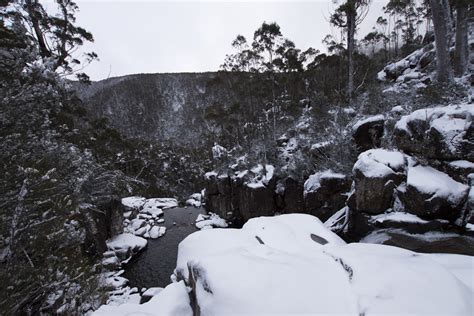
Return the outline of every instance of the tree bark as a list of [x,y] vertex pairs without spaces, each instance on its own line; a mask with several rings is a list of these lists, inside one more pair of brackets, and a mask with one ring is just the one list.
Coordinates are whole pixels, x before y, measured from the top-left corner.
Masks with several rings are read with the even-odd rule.
[[354,49],[354,40],[356,24],[356,11],[354,2],[352,1],[350,6],[347,11],[347,40],[348,62],[348,75],[347,94],[348,100],[350,107],[352,104],[353,93],[354,85],[354,63],[353,59]]
[[435,37],[436,56],[437,68],[437,81],[444,83],[450,82],[452,80],[450,59],[449,52],[449,32],[448,28],[449,14],[449,6],[445,0],[430,0],[433,22]]
[[468,6],[467,1],[463,0],[458,0],[456,3],[456,9],[457,13],[456,20],[455,53],[454,58],[454,71],[457,76],[461,76],[465,73],[467,69],[468,53]]

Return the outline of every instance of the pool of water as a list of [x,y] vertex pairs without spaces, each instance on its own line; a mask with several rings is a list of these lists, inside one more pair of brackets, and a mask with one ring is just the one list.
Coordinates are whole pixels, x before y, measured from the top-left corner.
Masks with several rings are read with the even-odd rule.
[[145,288],[156,287],[164,287],[170,283],[170,277],[176,265],[178,246],[179,243],[190,234],[198,230],[193,226],[198,214],[206,212],[201,208],[187,207],[189,208],[176,208],[164,210],[164,217],[165,221],[162,225],[166,226],[167,230],[165,235],[157,239],[148,239],[148,243],[147,247],[144,251],[134,258],[126,265],[124,275],[129,281],[131,287]]

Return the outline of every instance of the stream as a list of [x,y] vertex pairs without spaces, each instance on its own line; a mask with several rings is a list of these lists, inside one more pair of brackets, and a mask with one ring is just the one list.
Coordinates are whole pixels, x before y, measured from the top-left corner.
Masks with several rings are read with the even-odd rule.
[[164,209],[164,217],[165,221],[163,224],[167,229],[166,234],[158,239],[148,239],[148,244],[146,249],[140,254],[134,258],[126,265],[124,277],[128,279],[130,287],[146,288],[155,287],[164,287],[171,283],[170,277],[176,267],[176,263],[179,243],[189,235],[197,230],[194,225],[197,216],[201,213],[205,213],[205,209],[192,207],[181,208]]

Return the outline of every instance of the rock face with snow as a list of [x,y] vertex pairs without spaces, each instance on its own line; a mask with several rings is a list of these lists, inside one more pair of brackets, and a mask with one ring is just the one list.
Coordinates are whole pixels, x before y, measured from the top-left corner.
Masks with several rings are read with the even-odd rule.
[[419,155],[430,159],[451,160],[465,160],[474,161],[474,125],[471,120],[474,115],[474,107],[471,103],[458,105],[421,109],[403,117],[395,126],[394,135],[394,140],[398,148],[408,153]]
[[464,205],[467,200],[469,188],[467,185],[457,182],[447,175],[431,167],[415,166],[408,169],[406,190],[403,195],[403,200],[408,212],[412,213],[426,219],[432,219],[439,218],[454,221],[462,217],[464,210]]
[[305,208],[308,213],[318,217],[320,220],[325,221],[337,211],[344,207],[347,197],[348,192],[350,191],[352,179],[346,175],[329,171],[315,173],[308,178],[304,185],[304,192]]
[[381,139],[383,135],[384,131],[384,127],[385,119],[383,115],[377,115],[358,121],[353,127],[353,135],[354,141],[360,153],[361,152],[374,148],[380,147],[381,143]]
[[353,168],[354,184],[354,191],[349,199],[348,204],[352,209],[369,214],[379,214],[390,208],[393,201],[393,193],[395,189],[402,181],[404,176],[403,174],[405,167],[405,157],[400,152],[381,149],[373,149],[360,154]]
[[195,315],[256,314],[325,314],[372,315],[388,313],[407,314],[447,314],[472,315],[472,286],[468,279],[472,272],[472,258],[461,256],[422,255],[395,247],[365,244],[347,244],[336,235],[327,230],[317,218],[301,214],[292,214],[266,218],[251,219],[242,229],[220,229],[200,231],[189,236],[180,244],[175,275],[190,287],[190,302]]
[[222,218],[243,223],[254,217],[272,215],[276,213],[308,213],[320,217],[321,220],[325,220],[344,205],[351,185],[351,179],[345,175],[331,171],[319,172],[311,176],[304,184],[290,176],[279,180],[274,174],[274,167],[267,164],[265,173],[262,166],[257,166],[251,170],[237,171],[231,176],[218,174],[214,172],[205,173],[205,206],[207,211],[218,214]]

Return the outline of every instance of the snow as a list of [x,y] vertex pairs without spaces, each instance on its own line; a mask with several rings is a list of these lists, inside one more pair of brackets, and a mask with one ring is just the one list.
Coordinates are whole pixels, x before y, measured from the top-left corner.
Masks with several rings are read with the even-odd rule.
[[219,159],[227,154],[227,150],[223,147],[219,145],[216,143],[214,143],[214,145],[212,148],[212,154],[214,159]]
[[450,271],[454,275],[462,282],[472,290],[470,291],[474,291],[474,280],[473,276],[474,258],[473,256],[460,255],[456,254],[426,254],[426,256],[440,264]]
[[458,205],[466,195],[469,188],[468,186],[454,180],[446,174],[428,166],[427,167],[419,165],[414,167],[410,167],[408,170],[407,181],[407,185],[415,188],[420,192],[425,193],[431,196],[431,198],[438,197],[447,200],[455,205]]
[[256,188],[265,187],[273,177],[275,169],[276,168],[272,165],[266,164],[265,167],[265,172],[263,165],[259,164],[250,170],[255,176],[253,179],[246,183],[247,186],[254,189]]
[[147,200],[143,197],[133,196],[132,197],[128,197],[124,198],[121,199],[121,203],[125,206],[133,209],[137,209],[141,208],[146,201]]
[[398,171],[402,171],[405,167],[405,158],[403,154],[397,151],[390,151],[383,149],[372,149],[361,153],[358,157],[358,159],[353,168],[353,171],[358,170],[364,174],[364,176],[369,178],[376,177],[383,177],[387,175],[392,174]]
[[331,141],[322,141],[324,142],[319,142],[314,144],[311,146],[311,150],[315,150],[326,147],[332,143]]
[[376,115],[358,121],[352,126],[353,131],[355,131],[360,127],[365,124],[380,121],[384,121],[384,116],[382,115]]
[[428,222],[424,220],[415,215],[409,213],[401,212],[389,212],[391,213],[386,213],[374,216],[371,217],[371,221],[375,222],[382,223],[385,221],[399,222],[412,223],[426,223]]
[[463,160],[456,160],[458,161],[453,161],[449,163],[450,166],[455,168],[464,169],[474,169],[474,163],[469,161]]
[[143,304],[132,303],[128,303],[117,306],[107,305],[103,305],[91,315],[98,316],[119,316],[146,315],[150,316],[154,315],[161,316],[165,315],[169,316],[173,315],[180,316],[191,316],[193,315],[187,290],[184,282],[180,281],[180,282],[170,284],[156,295],[152,297],[150,301]]
[[162,226],[154,226],[150,229],[149,234],[150,238],[154,239],[158,238],[162,236],[166,233],[166,227]]
[[164,209],[173,208],[178,206],[178,202],[176,199],[172,198],[154,198],[150,199],[147,199],[146,202],[143,207],[144,210],[149,210]]
[[158,295],[163,289],[164,288],[158,287],[151,287],[153,288],[149,288],[144,292],[143,292],[142,296],[146,296],[151,297]]
[[199,214],[196,220],[195,224],[196,228],[201,229],[208,229],[216,227],[224,228],[228,226],[228,225],[224,219],[220,218],[217,214],[213,213],[209,213],[209,215]]
[[213,177],[217,177],[218,173],[214,171],[209,171],[211,172],[207,172],[204,174],[204,178],[208,180],[212,178]]
[[146,247],[147,243],[146,239],[127,233],[123,233],[112,238],[107,241],[107,245],[108,249],[115,251],[120,250],[131,250],[135,253],[141,250]]
[[192,206],[197,208],[201,207],[202,203],[202,194],[200,193],[195,193],[191,195],[186,202],[186,205]]
[[403,113],[405,111],[403,107],[399,105],[394,107],[391,110],[392,113]]
[[313,192],[320,188],[321,187],[320,180],[324,178],[335,178],[344,179],[345,175],[340,173],[336,173],[331,170],[327,170],[322,172],[318,172],[314,174],[309,176],[309,178],[305,181],[304,186],[304,193]]
[[403,130],[410,134],[410,130],[408,126],[411,121],[424,121],[428,122],[430,127],[437,129],[441,134],[446,135],[445,139],[449,139],[449,135],[463,131],[467,120],[466,118],[474,115],[474,106],[471,104],[461,104],[457,105],[453,105],[441,107],[437,107],[420,109],[402,117],[395,125],[395,129]]
[[[253,218],[241,229],[216,229],[200,231],[192,234],[180,243],[175,276],[187,280],[193,279],[193,295],[202,315],[250,314],[254,315],[321,314],[380,315],[390,313],[399,315],[416,314],[472,315],[472,288],[466,285],[466,276],[473,273],[473,267],[466,258],[434,258],[391,246],[353,243],[347,244],[326,228],[317,218],[302,214],[288,214],[280,216]],[[463,283],[458,278],[464,278]]]

